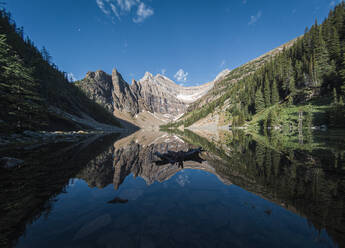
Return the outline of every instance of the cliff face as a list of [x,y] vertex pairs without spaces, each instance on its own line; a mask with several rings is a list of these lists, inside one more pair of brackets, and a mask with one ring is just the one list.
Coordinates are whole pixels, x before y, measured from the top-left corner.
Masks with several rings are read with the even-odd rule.
[[115,109],[122,111],[127,112],[133,115],[137,114],[139,110],[137,98],[133,93],[131,89],[127,83],[123,79],[120,73],[119,73],[114,69],[111,76],[102,71],[88,72],[82,82],[75,84],[83,90],[90,99],[102,105],[111,112],[114,112]]
[[181,101],[177,98],[175,94],[176,90],[179,86],[166,77],[159,75],[153,77],[153,75],[147,72],[144,77],[140,81],[136,83],[137,87],[133,87],[133,90],[137,90],[135,92],[141,100],[140,103],[142,110],[146,110],[155,113],[165,114],[173,116],[178,115],[181,111],[185,111],[185,103]]
[[83,83],[76,83],[76,85],[82,89],[90,99],[102,105],[107,109],[112,112],[113,108],[112,101],[111,102],[112,90],[112,78],[104,72],[102,71],[98,71],[94,72],[88,72],[85,78],[84,80],[83,78]]
[[75,85],[81,88],[90,99],[102,105],[115,115],[119,112],[130,115],[134,122],[139,113],[149,112],[156,118],[164,121],[173,120],[180,116],[187,111],[188,106],[206,94],[213,86],[215,81],[218,81],[219,77],[224,78],[226,73],[221,74],[213,81],[200,86],[190,87],[184,87],[177,84],[165,76],[158,74],[155,76],[147,72],[143,78],[138,81],[133,80],[131,85],[124,81],[120,73],[115,68],[111,76],[102,71],[88,72],[85,78]]

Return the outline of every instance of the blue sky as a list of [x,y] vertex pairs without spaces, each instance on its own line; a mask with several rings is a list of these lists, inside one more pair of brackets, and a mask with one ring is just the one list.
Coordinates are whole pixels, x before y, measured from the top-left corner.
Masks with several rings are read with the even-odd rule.
[[83,78],[87,72],[101,69],[109,73],[115,66],[129,84],[133,78],[139,80],[147,70],[153,74],[161,73],[183,85],[195,85],[210,81],[221,71],[226,68],[232,69],[302,34],[307,26],[311,26],[317,18],[320,22],[327,16],[329,11],[340,0],[292,0],[288,1],[266,0],[125,0],[6,0],[6,8],[10,11],[17,24],[24,27],[25,34],[29,36],[40,49],[44,45],[53,57],[53,61],[62,70],[72,74],[78,79]]

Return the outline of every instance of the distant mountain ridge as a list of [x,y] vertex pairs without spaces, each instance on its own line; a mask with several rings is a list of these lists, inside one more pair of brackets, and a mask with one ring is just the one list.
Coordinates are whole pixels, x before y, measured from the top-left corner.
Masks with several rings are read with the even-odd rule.
[[123,114],[128,116],[127,120],[130,120],[137,125],[136,118],[144,113],[150,113],[155,117],[151,121],[158,118],[162,123],[174,120],[186,112],[189,105],[203,96],[212,89],[215,83],[223,79],[228,74],[229,70],[222,71],[213,81],[197,86],[185,87],[177,84],[166,76],[159,74],[154,76],[148,72],[139,81],[133,80],[131,86],[126,82],[118,71],[115,68],[110,75],[100,70],[93,72],[88,72],[85,78],[75,83],[90,99],[104,106],[107,110],[115,115],[119,114]]

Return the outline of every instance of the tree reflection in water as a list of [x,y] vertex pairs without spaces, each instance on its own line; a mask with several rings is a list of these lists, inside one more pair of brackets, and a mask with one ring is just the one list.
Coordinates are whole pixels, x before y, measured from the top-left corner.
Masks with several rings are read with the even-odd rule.
[[[79,149],[77,145],[67,153],[63,144],[58,150],[56,145],[50,149],[39,153],[38,160],[30,153],[32,164],[10,172],[0,173],[1,198],[0,241],[4,247],[12,245],[24,232],[28,225],[44,214],[49,215],[50,210],[56,196],[62,193],[72,178],[83,179],[91,187],[103,188],[112,183],[116,191],[129,175],[143,178],[148,186],[156,182],[165,182],[183,169],[194,169],[206,171],[215,175],[225,184],[234,184],[261,197],[277,204],[305,218],[319,231],[325,229],[334,242],[341,247],[345,247],[345,177],[344,148],[336,141],[322,143],[322,139],[317,137],[307,138],[302,146],[278,136],[249,135],[239,132],[228,133],[226,144],[216,144],[187,130],[183,132],[177,132],[166,137],[158,138],[140,134],[117,140],[113,137],[107,138]],[[107,203],[131,203],[131,199],[117,196]],[[272,209],[266,209],[264,213],[268,216],[272,215]],[[194,148],[203,147],[204,151]]]

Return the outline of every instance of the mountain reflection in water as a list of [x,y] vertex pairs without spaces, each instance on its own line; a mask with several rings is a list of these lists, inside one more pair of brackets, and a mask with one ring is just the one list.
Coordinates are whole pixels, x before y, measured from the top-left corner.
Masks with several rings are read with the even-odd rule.
[[[131,174],[135,177],[140,177],[144,179],[147,185],[151,185],[156,181],[161,183],[169,179],[178,172],[182,170],[181,167],[167,163],[156,165],[158,158],[156,154],[166,154],[170,152],[188,151],[194,147],[175,135],[169,135],[162,133],[156,134],[143,132],[139,132],[135,134],[119,141],[109,148],[96,158],[88,163],[83,170],[79,173],[78,177],[86,181],[90,187],[104,188],[111,183],[117,191],[127,176]],[[213,167],[206,163],[205,164],[202,159],[197,161],[190,160],[184,161],[184,169],[197,169],[207,171],[211,173],[216,173]],[[224,180],[224,183],[231,184],[225,180]]]
[[[313,145],[306,147],[283,146],[271,137],[252,136],[241,133],[228,133],[218,139],[226,142],[213,142],[190,131],[166,133],[140,131],[127,137],[104,137],[86,144],[71,147],[59,146],[47,147],[44,156],[40,150],[30,155],[30,164],[12,171],[1,171],[1,211],[4,217],[0,217],[0,243],[10,247],[72,247],[261,247],[345,247],[345,204],[344,148],[333,144],[326,148]],[[186,152],[201,146],[206,151],[198,153],[200,159],[185,159],[183,167],[169,163],[156,164],[159,158],[158,154],[176,154],[182,151]]]

